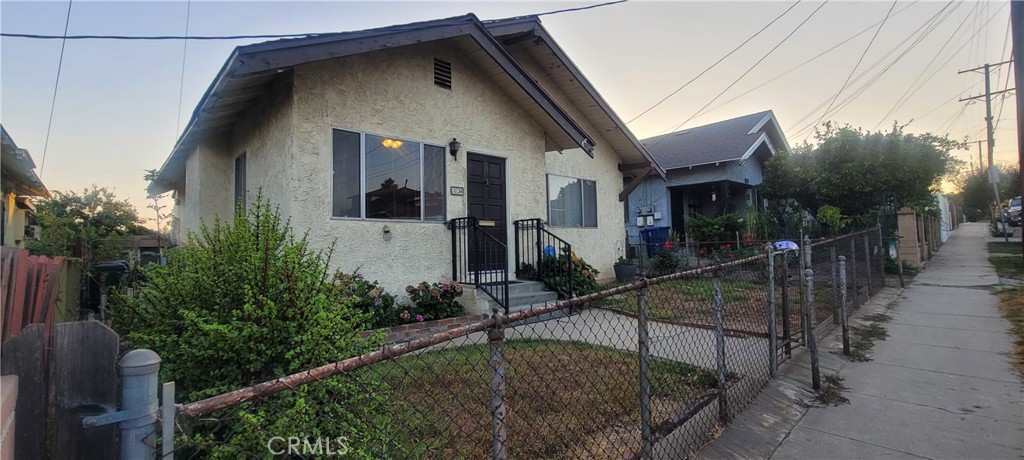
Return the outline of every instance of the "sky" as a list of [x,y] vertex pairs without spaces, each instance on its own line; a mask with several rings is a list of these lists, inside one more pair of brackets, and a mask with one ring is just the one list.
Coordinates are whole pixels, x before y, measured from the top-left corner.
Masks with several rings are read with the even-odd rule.
[[[928,1],[790,1],[651,2],[634,1],[541,17],[545,27],[639,139],[770,109],[774,111],[792,146],[811,139],[815,124],[828,120],[869,130],[888,129],[899,122],[908,132],[946,134],[957,140],[985,139],[984,100],[967,103],[957,99],[984,94],[983,74],[957,71],[1010,60],[1009,2],[948,2]],[[29,149],[49,190],[79,191],[94,184],[111,189],[137,207],[143,217],[152,217],[143,174],[162,165],[198,102],[233,47],[264,40],[159,41],[67,40],[61,61],[61,40],[37,40],[5,37],[0,40],[0,120],[19,147]],[[67,24],[68,35],[186,35],[242,35],[330,32],[357,30],[472,13],[485,20],[588,6],[599,2],[374,2],[164,1],[104,2],[75,0]],[[0,28],[4,33],[63,34],[69,3],[62,1],[14,2],[0,1]],[[993,97],[997,163],[1016,163],[1016,118],[1012,93]],[[991,70],[992,92],[1013,86],[1009,64]],[[977,165],[979,147],[974,143],[970,149],[955,154]],[[693,79],[750,38],[748,42],[697,79]],[[652,110],[644,112],[675,91],[673,95]]]

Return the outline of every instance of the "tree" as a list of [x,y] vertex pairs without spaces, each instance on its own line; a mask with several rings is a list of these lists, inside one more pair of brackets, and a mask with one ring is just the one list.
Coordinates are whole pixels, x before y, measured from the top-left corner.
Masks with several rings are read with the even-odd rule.
[[[78,194],[73,191],[55,192],[51,198],[42,200],[37,204],[36,215],[42,229],[41,239],[28,241],[25,246],[34,254],[53,256],[79,256],[84,258],[87,266],[96,261],[121,257],[125,246],[120,237],[131,235],[150,234],[149,230],[142,226],[143,221],[134,207],[126,200],[119,199],[107,188],[94,185]],[[75,249],[80,245],[82,250]]]
[[806,209],[819,209],[826,204],[840,209],[842,215],[851,216],[855,225],[871,223],[886,194],[895,194],[901,205],[922,209],[934,203],[933,192],[937,190],[943,179],[955,173],[962,162],[949,153],[965,146],[961,143],[928,133],[917,135],[903,132],[903,127],[895,125],[890,132],[867,132],[847,125],[842,127],[830,122],[816,132],[817,145],[804,144],[790,153],[782,152],[769,160],[766,166],[763,190],[767,198],[783,199],[794,198]]
[[[964,208],[965,213],[970,220],[983,220],[989,218],[991,207],[994,202],[994,191],[992,185],[989,181],[987,170],[963,171],[953,182],[959,189],[956,199]],[[999,172],[999,188],[1000,198],[1004,200],[1021,195],[1018,179],[1020,173],[1019,166],[1014,165],[998,166]]]

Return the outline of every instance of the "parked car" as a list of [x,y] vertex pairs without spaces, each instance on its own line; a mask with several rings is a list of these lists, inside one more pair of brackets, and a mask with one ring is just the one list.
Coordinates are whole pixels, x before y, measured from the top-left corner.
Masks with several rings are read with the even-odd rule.
[[1022,226],[1022,198],[1020,195],[1009,200],[1009,203],[1006,209],[1007,222],[1012,226]]

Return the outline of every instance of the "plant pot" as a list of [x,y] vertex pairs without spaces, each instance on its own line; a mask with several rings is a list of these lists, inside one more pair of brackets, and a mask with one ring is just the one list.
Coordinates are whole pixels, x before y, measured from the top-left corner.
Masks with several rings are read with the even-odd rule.
[[634,264],[630,264],[628,265],[614,265],[614,270],[617,283],[627,283],[635,281],[637,266]]

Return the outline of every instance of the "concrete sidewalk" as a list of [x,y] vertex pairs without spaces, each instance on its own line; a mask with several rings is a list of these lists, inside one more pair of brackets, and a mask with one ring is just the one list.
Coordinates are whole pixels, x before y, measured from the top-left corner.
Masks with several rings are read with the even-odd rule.
[[888,338],[876,342],[869,362],[851,362],[836,352],[842,350],[835,334],[823,340],[819,348],[822,375],[840,374],[847,388],[842,394],[850,400],[850,405],[804,408],[798,402],[811,401],[809,357],[804,347],[780,368],[780,378],[771,382],[752,405],[717,438],[698,453],[699,458],[855,459],[876,458],[1011,459],[1024,457],[1024,386],[1008,355],[1013,350],[1009,323],[999,314],[996,297],[990,291],[999,281],[987,260],[985,224],[966,224],[956,231],[911,286],[902,291],[888,287],[854,316],[854,323],[865,322],[872,313],[887,313],[892,320],[880,324],[888,330]]

